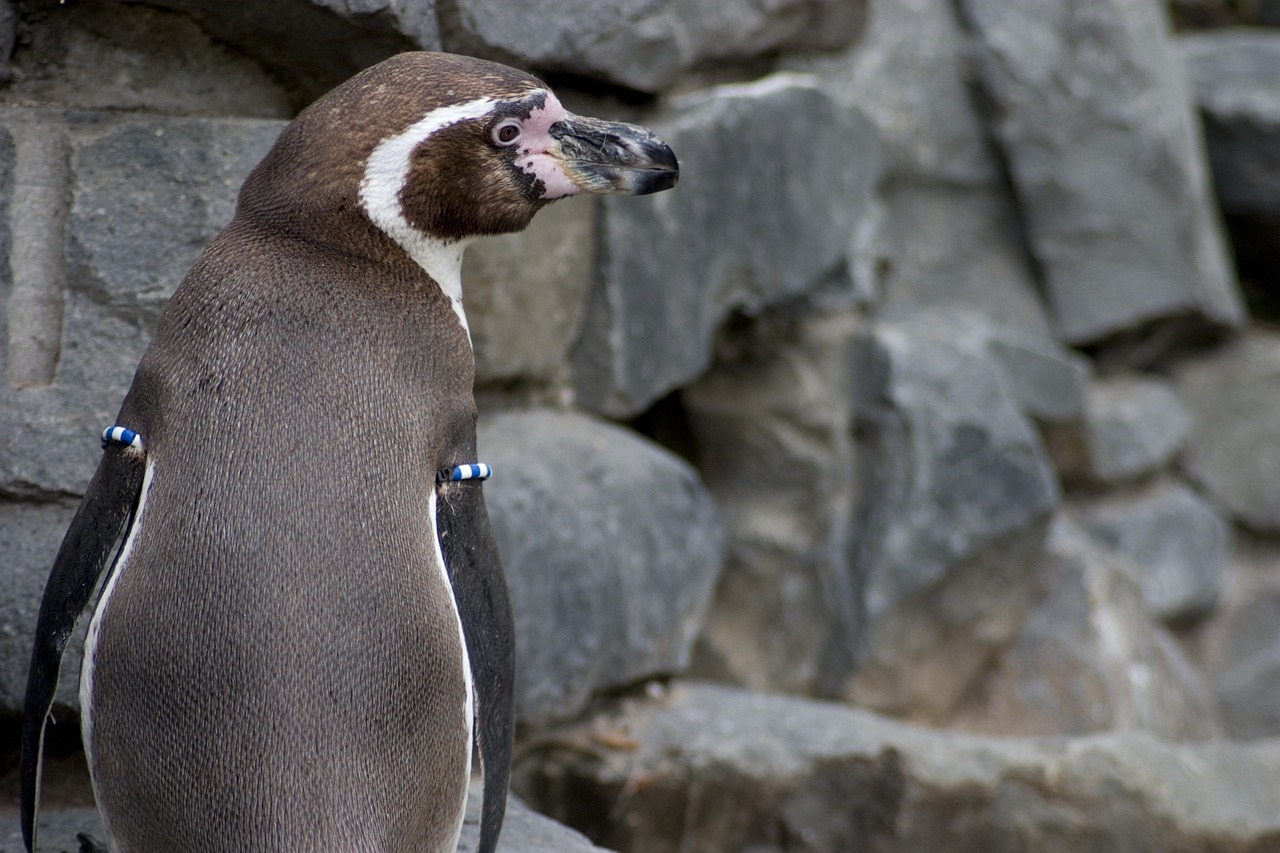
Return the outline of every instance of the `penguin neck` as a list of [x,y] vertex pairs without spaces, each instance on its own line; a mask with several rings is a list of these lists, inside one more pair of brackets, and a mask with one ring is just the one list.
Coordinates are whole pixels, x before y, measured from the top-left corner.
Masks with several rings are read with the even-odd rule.
[[431,237],[409,226],[406,233],[393,233],[389,235],[439,287],[448,300],[470,342],[471,338],[462,298],[461,266],[464,252],[471,240],[456,240],[446,241]]

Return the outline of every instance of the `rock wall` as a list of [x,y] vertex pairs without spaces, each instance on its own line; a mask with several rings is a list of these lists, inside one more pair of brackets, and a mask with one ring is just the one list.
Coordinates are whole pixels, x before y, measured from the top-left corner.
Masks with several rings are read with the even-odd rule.
[[[624,850],[1273,849],[1280,841],[1280,490],[1280,339],[1268,328],[1280,305],[1280,86],[1280,16],[1265,3],[1005,0],[565,0],[539,5],[467,0],[76,3],[2,0],[0,25],[0,720],[19,715],[32,627],[45,574],[160,309],[189,264],[231,214],[238,185],[297,109],[356,70],[404,48],[467,51],[544,74],[570,107],[656,127],[681,157],[681,186],[652,198],[571,200],[541,213],[527,233],[475,245],[463,270],[477,361],[481,454],[497,471],[486,490],[520,629],[518,791],[534,806]],[[74,718],[77,653],[70,653],[56,716]]]

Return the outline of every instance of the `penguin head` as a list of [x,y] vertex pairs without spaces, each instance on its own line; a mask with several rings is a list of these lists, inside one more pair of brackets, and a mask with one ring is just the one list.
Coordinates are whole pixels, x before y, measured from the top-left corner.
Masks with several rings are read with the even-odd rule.
[[559,199],[581,194],[645,194],[671,188],[678,178],[678,164],[672,149],[644,127],[571,115],[544,83],[525,73],[492,62],[450,54],[419,52],[399,55],[363,71],[307,108],[282,134],[270,154],[246,182],[237,211],[288,230],[313,231],[320,225],[332,236],[334,220],[362,216],[401,246],[420,240],[456,242],[523,229],[540,208]]

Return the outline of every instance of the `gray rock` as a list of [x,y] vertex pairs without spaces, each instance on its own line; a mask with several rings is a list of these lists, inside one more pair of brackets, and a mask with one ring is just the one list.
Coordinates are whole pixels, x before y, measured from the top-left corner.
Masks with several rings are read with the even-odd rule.
[[796,57],[789,64],[821,75],[844,107],[864,111],[873,121],[882,140],[886,177],[879,190],[884,202],[882,282],[883,302],[890,311],[928,305],[975,310],[1005,325],[1047,338],[1050,326],[1029,261],[1016,209],[985,125],[971,96],[968,48],[951,0],[905,0],[872,5],[867,31],[854,48],[835,58]]
[[[16,154],[6,176],[0,172],[0,260],[0,287],[14,296],[1,307],[10,333],[0,357],[0,425],[12,443],[0,447],[0,494],[80,494],[98,460],[98,433],[113,419],[164,304],[202,248],[230,218],[241,180],[269,147],[284,124],[278,121],[119,117],[102,114],[9,109],[0,122],[0,144]],[[44,200],[57,194],[69,199],[69,207],[62,213]],[[66,154],[58,155],[60,138]]]
[[703,372],[710,362],[713,332],[735,310],[750,315],[768,306],[836,285],[848,289],[847,255],[859,221],[868,208],[879,164],[873,127],[857,113],[841,109],[812,77],[781,73],[750,84],[712,88],[681,99],[674,112],[651,122],[658,133],[674,147],[682,163],[682,180],[677,190],[645,199],[605,199],[603,227],[603,279],[591,297],[573,364],[579,403],[617,417],[633,414]]
[[[93,110],[124,110],[200,116],[227,115],[286,118],[296,111],[285,88],[242,52],[213,39],[188,16],[137,4],[95,3],[79,5],[62,5],[53,13],[36,13],[36,19],[23,30],[24,47],[15,53],[9,82],[0,89],[0,104],[55,106]],[[3,26],[0,22],[0,75],[7,52],[3,50]]]
[[1162,621],[1179,622],[1205,615],[1218,602],[1227,555],[1228,524],[1214,508],[1187,487],[1175,482],[1159,483],[1137,496],[1113,496],[1081,505],[1080,510],[1082,525],[1100,542],[1134,567],[1149,613]]
[[979,333],[986,338],[986,347],[1005,372],[1019,406],[1024,414],[1041,424],[1075,423],[1084,416],[1087,408],[1087,390],[1090,373],[1088,360],[1050,340],[1015,329],[994,326]]
[[1205,357],[1185,363],[1176,373],[1177,391],[1191,414],[1193,425],[1184,460],[1185,470],[1231,517],[1255,531],[1272,534],[1280,532],[1280,334],[1257,331]]
[[684,669],[723,560],[724,533],[716,508],[692,469],[671,454],[625,430],[582,415],[543,410],[481,417],[478,439],[479,454],[495,471],[485,489],[494,531],[509,582],[517,632],[517,704],[519,719],[534,726],[579,714],[594,693]]
[[717,3],[704,0],[615,0],[609,4],[584,0],[564,0],[537,6],[504,3],[499,0],[455,0],[442,6],[446,48],[451,51],[491,57],[542,70],[596,78],[633,89],[654,93],[670,87],[684,71],[717,62],[739,63],[781,50],[832,49],[849,44],[861,30],[866,4],[861,0],[791,0],[765,5],[744,0]]
[[1012,381],[988,347],[987,325],[969,315],[922,315],[904,323],[876,323],[865,337],[858,372],[858,401],[861,522],[855,537],[869,620],[866,663],[849,684],[846,695],[858,703],[931,721],[946,719],[979,678],[993,651],[1008,641],[1018,629],[1050,515],[1059,502],[1059,489],[1033,426],[1022,413]]
[[[0,502],[0,553],[5,555],[0,579],[0,714],[21,715],[28,668],[33,644],[36,619],[46,580],[59,545],[75,510],[75,504],[69,500],[55,503],[41,504]],[[57,702],[59,711],[66,708],[76,711],[83,629],[81,625],[81,631],[69,642],[61,673]]]
[[1165,325],[1162,337],[1147,337],[1149,352],[1133,355],[1148,359],[1189,332],[1241,325],[1244,316],[1212,205],[1203,152],[1185,78],[1170,41],[1164,10],[1159,0],[1101,0],[1071,11],[1053,0],[962,0],[960,7],[975,37],[982,86],[996,108],[995,130],[1017,192],[1033,253],[1042,269],[1057,329],[1063,341],[1074,344],[1100,341],[1121,331]]
[[699,468],[724,515],[729,534],[729,557],[698,642],[694,672],[763,690],[822,695],[834,693],[854,669],[862,626],[861,590],[850,559],[853,510],[857,495],[852,403],[855,318],[847,313],[799,321],[781,341],[754,341],[761,351],[717,367],[680,393],[697,443]]
[[1190,417],[1170,382],[1154,376],[1117,376],[1099,380],[1089,386],[1086,415],[1083,422],[1050,432],[1048,445],[1062,476],[1069,481],[1113,485],[1150,475],[1167,466],[1183,448],[1190,434]]
[[1210,680],[1217,698],[1224,730],[1231,737],[1246,740],[1280,736],[1280,607],[1280,577],[1275,570],[1280,561],[1280,551],[1275,542],[1238,535],[1235,542],[1221,602],[1196,633],[1193,646],[1201,669]]
[[[607,853],[580,834],[531,810],[516,796],[508,798],[506,817],[497,849],[501,853]],[[100,817],[93,808],[54,809],[41,810],[38,831],[41,851],[79,850],[75,837],[77,833],[87,832],[100,840],[105,840]],[[477,848],[480,798],[480,786],[473,783],[467,805],[467,811],[457,853],[471,853]],[[19,853],[23,851],[20,825],[17,817],[0,816],[0,853]]]
[[1236,28],[1184,35],[1178,43],[1205,124],[1205,136],[1217,195],[1225,213],[1259,216],[1280,224],[1280,33],[1254,28]]
[[[1142,575],[1098,548],[1085,534],[1059,517],[1034,571],[1036,594],[1026,602],[1026,620],[1011,642],[993,655],[978,685],[948,721],[950,727],[1005,736],[1077,734],[1113,730],[1144,730],[1169,739],[1198,740],[1218,735],[1213,694],[1169,633],[1153,621],[1146,596],[1161,566],[1141,566]],[[1126,556],[1151,544],[1131,535]]]
[[1033,427],[1021,413],[1022,401],[1003,361],[990,351],[989,326],[974,316],[924,313],[906,321],[877,323],[865,337],[858,413],[876,433],[870,463],[880,470],[874,491],[864,499],[883,508],[886,527],[868,532],[883,538],[882,560],[867,583],[871,613],[885,612],[915,592],[937,582],[952,567],[981,555],[1007,536],[1041,525],[1059,502],[1058,487]]
[[302,92],[301,107],[360,70],[400,52],[413,49],[440,50],[442,46],[435,0],[285,0],[281,2],[225,4],[214,0],[156,0],[152,5],[181,12],[191,17],[218,42],[233,46]]
[[624,701],[548,747],[520,768],[518,789],[540,810],[568,821],[616,849],[666,853],[713,850],[737,853],[948,850],[958,853],[999,850],[1073,851],[1268,850],[1280,839],[1280,741],[1175,745],[1138,731],[1070,738],[1025,739],[969,735],[919,728],[839,705],[699,684],[683,684],[661,699]]
[[599,213],[595,198],[569,200],[540,212],[524,232],[478,241],[466,250],[462,274],[466,306],[475,352],[477,386],[520,381],[567,382],[569,353],[577,336],[585,301],[596,266],[595,237]]

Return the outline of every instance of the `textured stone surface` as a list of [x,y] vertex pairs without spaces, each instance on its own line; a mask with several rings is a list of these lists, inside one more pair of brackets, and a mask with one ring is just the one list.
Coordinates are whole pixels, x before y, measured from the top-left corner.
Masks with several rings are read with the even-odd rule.
[[1086,414],[1083,421],[1049,433],[1048,446],[1063,477],[1071,481],[1114,485],[1149,475],[1166,466],[1183,448],[1190,433],[1190,416],[1170,382],[1157,377],[1133,375],[1104,378],[1088,386]]
[[467,248],[463,266],[464,299],[475,351],[477,386],[526,380],[567,381],[568,355],[579,331],[579,324],[596,263],[594,248],[598,209],[596,199],[573,199],[542,210],[524,232],[478,241]]
[[1257,531],[1273,534],[1280,532],[1280,334],[1257,331],[1200,359],[1186,362],[1177,375],[1177,390],[1192,416],[1193,426],[1183,464],[1188,474],[1206,490],[1210,497],[1239,522]]
[[942,305],[980,312],[1003,324],[1048,337],[1049,324],[1027,256],[1017,212],[983,120],[970,93],[968,48],[951,0],[902,0],[872,4],[867,31],[854,48],[835,58],[797,58],[792,63],[823,76],[843,106],[864,111],[874,123],[882,141],[886,178],[879,190],[884,210],[881,283],[885,305],[892,311],[899,306]]
[[[613,847],[650,853],[836,853],[850,850],[987,852],[992,850],[1079,851],[1265,851],[1280,843],[1280,741],[1175,745],[1142,733],[1113,733],[1070,740],[999,738],[940,732],[892,722],[862,710],[808,700],[752,694],[728,688],[689,684],[676,686],[665,699],[625,702],[545,748],[540,767],[528,765],[519,782],[529,801]],[[593,816],[607,814],[615,818],[606,825]]]
[[[506,817],[497,850],[501,853],[607,853],[580,834],[533,811],[513,795],[508,801]],[[39,827],[40,851],[66,851],[79,849],[75,837],[77,833],[87,832],[100,840],[105,839],[96,809],[42,809]],[[467,812],[457,853],[473,853],[478,839],[479,806],[481,801],[479,785],[473,784],[467,806]],[[23,850],[20,826],[17,817],[0,816],[0,853],[19,853]]]
[[618,0],[558,0],[551,4],[515,4],[494,0],[453,0],[442,4],[446,47],[452,51],[488,56],[547,71],[593,77],[638,90],[656,92],[671,86],[682,72],[716,62],[741,62],[776,50],[814,48],[831,49],[850,43],[860,30],[865,14],[865,0],[787,0],[766,4],[743,0]]
[[[6,344],[0,355],[0,427],[0,493],[79,494],[92,472],[99,454],[97,436],[114,416],[164,303],[201,250],[231,216],[240,182],[273,142],[283,123],[274,121],[129,118],[14,109],[5,111],[0,133],[17,153],[6,181],[0,180],[0,209],[8,226],[0,231],[0,290],[5,295]],[[70,200],[64,217],[50,216],[48,209],[32,205],[43,195],[23,186],[51,185]],[[20,144],[22,136],[65,141],[65,160],[27,156],[36,149]],[[20,222],[48,223],[47,232],[24,234]],[[32,348],[51,347],[54,358],[33,360]],[[47,242],[46,260],[30,258],[34,246]]]
[[[724,515],[729,534],[729,558],[699,640],[696,672],[769,691],[833,694],[854,667],[861,630],[861,590],[851,562],[852,515],[857,494],[852,406],[854,318],[846,313],[799,322],[771,346],[761,340],[737,342],[750,354],[716,368],[681,394],[697,444],[699,468]],[[767,338],[766,330],[757,330],[754,338]]]
[[1210,504],[1180,483],[1163,481],[1137,495],[1112,497],[1087,503],[1081,509],[1081,520],[1087,530],[1102,543],[1133,566],[1149,612],[1156,618],[1175,622],[1204,615],[1218,602],[1227,555],[1228,524]]
[[[1026,620],[1013,639],[991,657],[990,667],[948,723],[963,729],[999,735],[1078,735],[1096,731],[1141,730],[1172,739],[1202,740],[1218,734],[1213,695],[1170,635],[1154,622],[1144,597],[1146,577],[1102,551],[1073,525],[1058,519],[1035,569],[1034,594],[1028,597]],[[1125,556],[1151,545],[1130,534]],[[1148,564],[1137,568],[1153,574],[1162,567]]]
[[[0,587],[0,714],[16,715],[21,713],[36,619],[44,586],[56,552],[75,509],[75,503],[64,501],[50,504],[0,503],[0,554],[4,555]],[[59,705],[75,708],[82,640],[77,636],[69,643],[61,674],[58,698]]]
[[1211,31],[1183,36],[1177,41],[1205,123],[1205,134],[1217,197],[1226,213],[1262,216],[1274,223],[1280,223],[1280,32],[1244,28]]
[[479,454],[496,472],[484,489],[495,535],[509,582],[517,631],[517,703],[520,720],[535,725],[573,716],[584,708],[594,691],[633,684],[653,675],[682,671],[688,664],[691,648],[723,560],[724,534],[717,510],[694,471],[677,457],[634,434],[583,415],[539,410],[482,417],[478,437]]
[[869,621],[866,665],[852,678],[846,694],[855,702],[922,721],[944,721],[973,686],[994,650],[1008,641],[1020,625],[1036,555],[1040,552],[1048,520],[1059,499],[1058,487],[1033,427],[1021,412],[1013,383],[987,345],[986,324],[971,316],[922,315],[906,323],[876,323],[865,338],[860,364],[858,397],[861,523],[855,538]]
[[151,5],[187,13],[217,41],[233,45],[302,93],[299,108],[358,71],[399,52],[412,49],[441,50],[436,0],[284,0],[268,3],[224,3],[213,0],[154,0]]
[[[1192,81],[1204,125],[1205,136],[1216,192],[1226,217],[1242,276],[1274,291],[1280,260],[1280,34],[1273,30],[1237,28],[1195,34],[1180,38],[1181,53]],[[1272,295],[1265,305],[1270,312],[1275,310],[1276,300]],[[1280,12],[1280,4],[1273,4],[1274,12]]]
[[1274,541],[1237,535],[1225,579],[1222,599],[1211,618],[1202,623],[1193,640],[1197,660],[1216,693],[1224,730],[1231,737],[1245,740],[1280,736],[1280,633],[1275,626],[1280,625],[1280,549]]
[[9,85],[0,87],[0,104],[56,105],[93,110],[143,110],[172,115],[226,115],[286,118],[294,108],[284,87],[240,51],[212,39],[190,17],[140,4],[92,3],[48,5],[42,10],[30,3]]
[[960,5],[977,41],[981,84],[997,109],[995,127],[1017,193],[1032,249],[1043,272],[1058,332],[1067,343],[1087,343],[1148,322],[1178,321],[1172,333],[1185,326],[1238,326],[1244,318],[1210,198],[1209,181],[1185,75],[1166,35],[1168,29],[1160,0],[1101,0],[1076,9],[1050,0],[964,0]]
[[591,297],[573,362],[579,403],[617,417],[637,413],[674,388],[695,378],[709,365],[714,331],[735,309],[748,314],[848,278],[846,259],[858,221],[864,215],[878,170],[878,150],[873,127],[858,113],[841,109],[811,76],[779,74],[752,83],[704,90],[682,99],[675,111],[652,122],[656,130],[677,151],[683,168],[679,187],[648,199],[605,199],[603,229],[603,280]]

